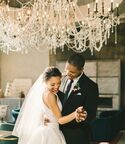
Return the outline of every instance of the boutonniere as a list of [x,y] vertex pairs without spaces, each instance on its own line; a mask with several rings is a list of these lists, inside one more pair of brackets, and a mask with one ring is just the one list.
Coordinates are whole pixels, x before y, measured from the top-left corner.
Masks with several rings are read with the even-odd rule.
[[76,84],[73,89],[73,93],[78,94],[76,93],[81,93],[79,92],[81,88],[80,89],[79,83],[76,83]]

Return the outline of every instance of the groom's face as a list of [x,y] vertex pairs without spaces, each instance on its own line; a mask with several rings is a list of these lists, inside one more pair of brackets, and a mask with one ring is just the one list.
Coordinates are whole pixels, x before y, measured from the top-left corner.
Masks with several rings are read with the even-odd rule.
[[65,72],[69,79],[73,79],[78,77],[80,74],[81,76],[81,74],[83,70],[80,70],[75,66],[68,63],[66,63],[65,70]]

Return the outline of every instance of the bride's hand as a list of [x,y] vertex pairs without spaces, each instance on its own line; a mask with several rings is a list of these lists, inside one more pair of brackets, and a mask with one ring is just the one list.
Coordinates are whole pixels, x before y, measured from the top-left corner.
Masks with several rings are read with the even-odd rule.
[[75,112],[75,118],[76,122],[80,122],[85,120],[87,117],[87,113],[83,108],[83,106],[81,106],[77,108]]

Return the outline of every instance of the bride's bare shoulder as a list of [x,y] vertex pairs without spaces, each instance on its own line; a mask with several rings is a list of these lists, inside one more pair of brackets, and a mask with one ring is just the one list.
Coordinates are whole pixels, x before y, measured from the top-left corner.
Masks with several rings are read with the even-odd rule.
[[53,101],[57,99],[55,98],[57,98],[55,94],[51,92],[47,92],[44,97],[45,100],[49,102],[49,101]]
[[43,100],[44,100],[44,102],[50,109],[57,104],[57,98],[55,94],[54,93],[48,92],[45,96]]

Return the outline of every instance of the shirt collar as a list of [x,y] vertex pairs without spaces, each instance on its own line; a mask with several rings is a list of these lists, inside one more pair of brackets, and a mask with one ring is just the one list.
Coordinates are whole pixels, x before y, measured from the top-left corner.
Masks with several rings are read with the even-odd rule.
[[73,83],[75,83],[76,84],[82,75],[84,73],[82,72],[77,78],[73,79]]

